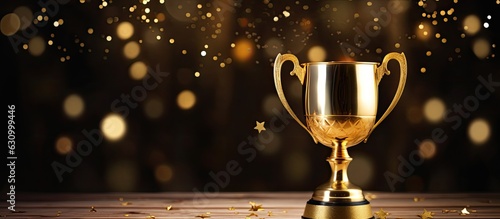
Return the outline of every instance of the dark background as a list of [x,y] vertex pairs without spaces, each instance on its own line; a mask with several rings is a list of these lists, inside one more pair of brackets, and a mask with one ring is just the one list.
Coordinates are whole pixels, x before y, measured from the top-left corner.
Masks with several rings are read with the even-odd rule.
[[[1,36],[1,62],[6,104],[16,104],[16,191],[37,192],[193,191],[272,191],[311,190],[328,179],[330,171],[325,159],[329,154],[329,148],[314,143],[307,133],[294,120],[287,120],[282,131],[271,130],[270,124],[277,115],[272,111],[284,112],[274,87],[272,64],[277,53],[294,53],[301,62],[335,60],[380,61],[388,52],[404,52],[408,61],[408,80],[401,100],[389,117],[373,132],[368,142],[349,149],[354,160],[350,168],[350,179],[365,190],[393,191],[444,192],[500,191],[499,138],[500,86],[479,90],[489,98],[477,100],[476,87],[482,86],[479,77],[500,82],[497,52],[499,8],[498,1],[304,1],[233,1],[225,0],[203,1],[113,1],[84,0],[78,1],[60,1],[40,14],[47,17],[47,25],[32,23],[43,9],[36,1],[1,1],[0,17],[4,18],[23,5],[35,15],[25,24],[21,18],[27,14],[16,14],[22,25],[36,29],[36,34],[23,34],[23,29]],[[90,140],[82,131],[87,130],[101,136],[101,122],[111,113],[123,116],[127,129],[123,137],[113,142],[105,138],[71,167],[66,162],[67,155],[77,152],[78,143]],[[143,79],[132,79],[129,73],[131,66],[140,61],[153,70],[170,73],[129,108],[121,98],[143,88]],[[392,75],[384,77],[379,87],[379,117],[390,103],[399,77],[398,65],[391,62]],[[300,82],[286,74],[292,69],[288,62],[283,71],[285,93],[297,113],[302,115]],[[78,95],[84,103],[83,111],[77,117],[69,117],[63,106],[69,95]],[[118,27],[123,21],[133,25],[133,35],[122,40],[117,34]],[[136,57],[127,58],[122,51],[128,42],[136,42],[141,50]],[[196,99],[194,105],[188,109],[180,109],[177,96],[187,90],[189,95],[178,97],[189,102],[192,93]],[[63,173],[60,183],[52,166],[56,162],[73,171]],[[254,128],[257,122],[265,122],[266,131],[259,134]],[[453,110],[463,104],[472,106],[461,114]],[[252,147],[248,138],[256,138],[263,147]],[[225,171],[228,165],[238,164],[237,171]],[[6,178],[1,180],[3,191],[7,190]],[[14,36],[19,37],[19,44],[11,42]],[[7,30],[11,25],[2,23],[2,29]],[[64,23],[56,27],[53,22],[60,20]],[[210,174],[220,176],[215,181]]]

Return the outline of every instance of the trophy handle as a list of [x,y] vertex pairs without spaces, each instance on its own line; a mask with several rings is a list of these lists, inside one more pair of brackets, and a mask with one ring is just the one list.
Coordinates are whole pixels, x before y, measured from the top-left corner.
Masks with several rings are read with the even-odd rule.
[[385,73],[390,76],[390,72],[387,67],[388,62],[393,59],[399,62],[400,70],[400,77],[399,84],[394,97],[388,108],[385,112],[379,119],[372,128],[364,141],[365,143],[372,132],[392,111],[398,102],[403,92],[407,77],[407,62],[404,53],[400,53],[393,52],[386,55],[383,60],[381,65],[377,69],[375,74],[377,85],[377,87]]
[[306,130],[312,137],[315,143],[318,143],[317,139],[314,136],[310,130],[304,125],[302,121],[298,119],[298,118],[294,112],[291,108],[287,101],[282,87],[281,76],[281,68],[283,63],[287,61],[292,61],[294,66],[290,74],[292,76],[296,75],[302,85],[304,83],[305,75],[305,69],[300,66],[298,59],[295,55],[291,54],[278,54],[275,60],[274,67],[274,80],[276,89],[280,100],[288,112],[292,117],[294,119],[298,122],[300,126]]

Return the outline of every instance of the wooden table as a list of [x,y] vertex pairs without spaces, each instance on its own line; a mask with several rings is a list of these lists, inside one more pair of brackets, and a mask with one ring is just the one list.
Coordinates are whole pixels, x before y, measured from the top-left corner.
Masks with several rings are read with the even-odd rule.
[[[298,218],[302,215],[305,203],[310,198],[311,192],[264,193],[229,193],[207,194],[207,198],[200,194],[196,195],[192,193],[115,193],[93,194],[17,194],[16,199],[16,214],[8,211],[4,200],[1,205],[0,216],[10,218],[128,218],[236,218],[240,219],[253,218]],[[370,200],[374,213],[381,209],[390,213],[386,218],[420,218],[418,215],[423,213],[425,209],[434,213],[433,218],[500,218],[500,194],[485,193],[481,194],[443,194],[391,193],[367,192],[366,197]],[[254,209],[259,211],[249,211],[251,201],[256,203]],[[458,215],[465,207],[470,214]]]

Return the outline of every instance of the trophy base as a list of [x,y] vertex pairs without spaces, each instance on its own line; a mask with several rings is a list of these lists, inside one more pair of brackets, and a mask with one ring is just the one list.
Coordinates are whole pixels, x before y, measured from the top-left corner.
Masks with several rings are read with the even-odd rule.
[[307,203],[302,219],[333,219],[337,218],[342,219],[374,219],[369,202],[365,200],[358,202],[326,202],[318,201],[311,199]]

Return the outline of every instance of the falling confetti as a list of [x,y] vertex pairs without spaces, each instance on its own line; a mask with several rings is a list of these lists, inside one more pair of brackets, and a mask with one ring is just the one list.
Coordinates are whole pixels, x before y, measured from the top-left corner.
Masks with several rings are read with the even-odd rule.
[[255,125],[254,129],[258,130],[258,133],[262,133],[261,132],[266,130],[266,128],[264,126],[265,122],[260,122],[256,121],[256,127]]
[[166,208],[166,211],[170,211],[172,209],[172,205],[167,205],[169,206],[166,206],[165,210]]

